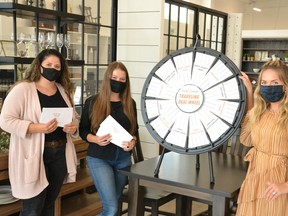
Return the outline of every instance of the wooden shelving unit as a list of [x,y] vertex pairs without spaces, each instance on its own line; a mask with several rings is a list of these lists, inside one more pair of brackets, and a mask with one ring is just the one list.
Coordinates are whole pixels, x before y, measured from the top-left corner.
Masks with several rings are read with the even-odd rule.
[[[243,39],[242,44],[242,65],[241,69],[242,71],[254,73],[252,68],[261,68],[262,65],[267,61],[272,58],[272,55],[274,55],[282,60],[284,60],[284,54],[288,54],[288,39],[278,39],[269,38],[265,39],[261,38],[262,39],[258,39],[252,38],[254,39]],[[259,55],[260,53],[261,55],[260,57]],[[257,75],[257,73],[254,74]],[[257,57],[258,54],[258,58]]]

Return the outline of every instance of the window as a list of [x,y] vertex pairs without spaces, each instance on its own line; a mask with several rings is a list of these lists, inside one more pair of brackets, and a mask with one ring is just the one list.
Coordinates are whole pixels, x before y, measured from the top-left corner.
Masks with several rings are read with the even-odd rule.
[[196,39],[196,35],[199,34],[201,39],[199,40],[198,45],[216,50],[220,52],[225,53],[225,47],[226,37],[225,37],[227,18],[227,14],[197,5],[185,2],[180,3],[172,0],[166,0],[164,14],[164,51],[163,56],[166,56],[174,51],[182,48],[194,46]]

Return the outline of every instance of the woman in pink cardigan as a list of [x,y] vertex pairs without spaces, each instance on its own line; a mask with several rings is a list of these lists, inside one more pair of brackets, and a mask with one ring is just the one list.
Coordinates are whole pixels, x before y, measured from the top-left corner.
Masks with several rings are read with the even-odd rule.
[[57,50],[47,49],[40,52],[26,72],[26,78],[15,84],[5,99],[0,116],[0,127],[11,134],[9,150],[9,177],[11,184],[13,196],[22,200],[22,209],[20,215],[24,216],[49,215],[54,215],[54,203],[64,182],[74,182],[76,178],[76,167],[77,161],[75,149],[72,140],[72,136],[78,136],[77,128],[78,124],[76,117],[77,113],[74,112],[74,119],[63,127],[59,127],[55,118],[46,123],[39,123],[42,107],[73,107],[72,92],[72,87],[69,77],[68,67],[64,58]]

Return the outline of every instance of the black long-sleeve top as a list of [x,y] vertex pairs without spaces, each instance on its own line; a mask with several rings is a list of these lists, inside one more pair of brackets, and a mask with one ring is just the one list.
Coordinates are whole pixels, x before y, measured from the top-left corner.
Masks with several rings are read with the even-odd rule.
[[[92,96],[85,101],[84,108],[83,108],[80,122],[79,127],[79,133],[81,138],[89,143],[89,146],[87,151],[87,155],[92,157],[96,157],[102,159],[111,160],[115,158],[116,153],[116,149],[119,148],[120,151],[124,151],[121,147],[111,144],[105,146],[101,146],[95,143],[90,143],[87,139],[88,134],[91,134],[96,135],[92,132],[91,127],[91,118],[90,118],[94,101],[96,96]],[[122,103],[120,101],[118,102],[111,102],[111,114],[110,114],[120,125],[128,131],[130,130],[131,126],[130,122],[127,116],[124,114],[123,109]],[[135,111],[135,118],[137,122],[137,119],[136,104],[134,100],[133,99],[133,104]],[[137,123],[137,127],[138,129],[138,125]]]

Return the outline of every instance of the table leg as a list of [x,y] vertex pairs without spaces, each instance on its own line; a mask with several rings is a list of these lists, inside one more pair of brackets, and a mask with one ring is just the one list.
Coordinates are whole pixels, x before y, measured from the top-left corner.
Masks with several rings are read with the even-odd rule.
[[143,195],[143,187],[139,186],[139,179],[137,178],[130,177],[129,180],[128,202],[128,216],[136,216],[134,215],[140,216],[144,216]]
[[192,210],[192,198],[190,197],[188,197],[184,195],[179,195],[179,197],[177,197],[176,202],[176,215],[179,216],[191,216]]
[[226,198],[221,196],[215,196],[213,202],[212,211],[212,215],[223,216],[225,216],[226,204]]

